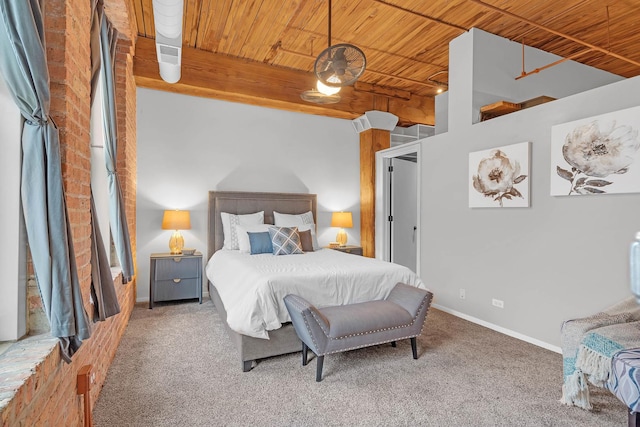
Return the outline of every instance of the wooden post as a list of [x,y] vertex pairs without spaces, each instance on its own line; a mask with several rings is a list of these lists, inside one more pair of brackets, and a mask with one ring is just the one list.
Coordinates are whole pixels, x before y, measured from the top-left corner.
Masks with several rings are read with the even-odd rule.
[[363,249],[363,256],[375,257],[375,206],[376,152],[390,147],[390,132],[395,126],[398,120],[397,116],[390,113],[378,111],[369,111],[359,118],[353,121],[356,128],[360,135],[360,201],[361,223],[361,245]]
[[80,368],[77,374],[77,395],[83,395],[84,409],[84,427],[92,427],[93,425],[92,421],[91,404],[90,396],[91,382],[91,365],[85,365]]

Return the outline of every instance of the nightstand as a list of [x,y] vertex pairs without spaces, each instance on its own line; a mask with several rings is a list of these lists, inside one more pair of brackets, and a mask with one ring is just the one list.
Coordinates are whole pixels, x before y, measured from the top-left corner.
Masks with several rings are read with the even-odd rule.
[[347,245],[345,246],[333,247],[329,249],[332,249],[337,250],[343,252],[362,256],[363,254],[363,250],[361,246]]
[[153,253],[150,257],[150,269],[149,308],[152,309],[155,302],[198,298],[202,304],[202,253],[196,252],[192,255],[175,255],[167,253]]

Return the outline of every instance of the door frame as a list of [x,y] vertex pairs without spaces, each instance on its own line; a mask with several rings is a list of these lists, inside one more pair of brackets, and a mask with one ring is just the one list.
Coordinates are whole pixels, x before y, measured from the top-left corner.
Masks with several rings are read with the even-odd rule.
[[417,208],[416,223],[417,228],[416,253],[416,274],[420,276],[420,266],[421,240],[420,236],[421,228],[421,169],[421,143],[416,141],[376,152],[375,213],[375,258],[390,262],[389,244],[390,227],[389,223],[386,219],[389,211],[388,194],[388,175],[385,168],[388,159],[402,156],[411,153],[416,153],[416,165],[417,169],[416,174],[417,183],[416,188],[416,204]]

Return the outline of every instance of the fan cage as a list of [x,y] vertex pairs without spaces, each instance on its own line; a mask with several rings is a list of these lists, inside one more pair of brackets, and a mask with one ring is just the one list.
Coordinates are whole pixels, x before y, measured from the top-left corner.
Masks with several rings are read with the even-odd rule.
[[[342,43],[330,46],[321,52],[316,59],[314,66],[314,73],[319,80],[326,85],[332,87],[342,87],[352,85],[362,74],[366,67],[366,57],[363,51],[359,48],[351,44]],[[334,63],[343,59],[340,58],[336,61],[336,57],[340,52],[344,57],[344,68],[341,67],[336,70]]]
[[303,92],[300,96],[304,101],[310,102],[318,104],[332,104],[340,102],[341,98],[339,94],[327,95],[323,94],[315,89],[311,89]]

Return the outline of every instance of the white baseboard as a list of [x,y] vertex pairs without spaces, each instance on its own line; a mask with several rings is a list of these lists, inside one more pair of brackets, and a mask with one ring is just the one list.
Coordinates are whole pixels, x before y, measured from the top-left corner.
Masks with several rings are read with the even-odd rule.
[[436,304],[432,304],[433,307],[437,309],[471,322],[482,326],[506,335],[529,343],[557,353],[562,354],[561,348],[516,332],[468,315]]

